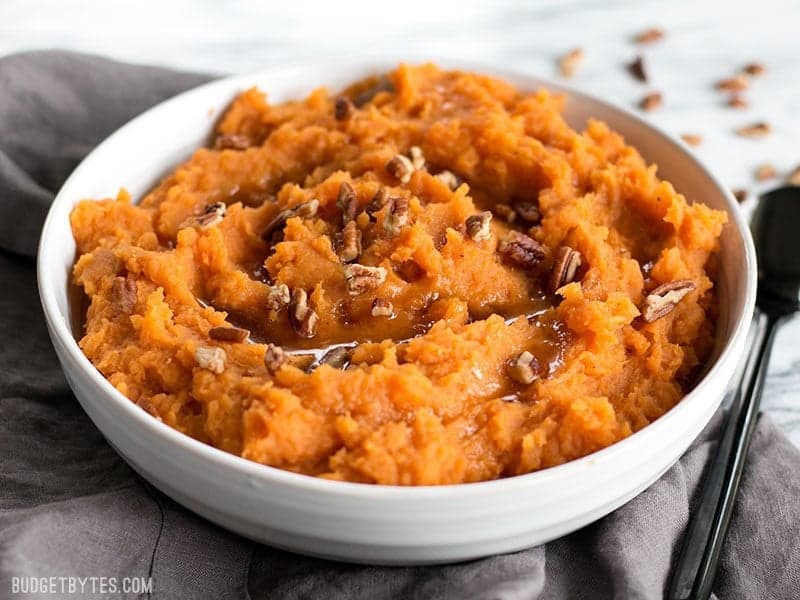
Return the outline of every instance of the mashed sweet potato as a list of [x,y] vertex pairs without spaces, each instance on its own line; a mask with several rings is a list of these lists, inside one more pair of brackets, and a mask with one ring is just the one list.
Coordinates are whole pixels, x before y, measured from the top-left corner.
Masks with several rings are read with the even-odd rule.
[[272,105],[257,88],[241,93],[217,124],[213,147],[199,149],[136,205],[124,190],[114,199],[82,201],[70,216],[79,254],[73,274],[89,301],[81,347],[98,369],[125,395],[168,425],[233,454],[279,468],[332,479],[404,485],[474,482],[530,472],[580,457],[614,443],[656,420],[679,401],[713,347],[716,305],[712,264],[726,216],[698,202],[690,204],[607,125],[594,121],[577,133],[561,117],[563,99],[544,90],[526,94],[495,78],[425,66],[401,66],[387,76],[359,82],[335,97],[320,88],[304,100]]

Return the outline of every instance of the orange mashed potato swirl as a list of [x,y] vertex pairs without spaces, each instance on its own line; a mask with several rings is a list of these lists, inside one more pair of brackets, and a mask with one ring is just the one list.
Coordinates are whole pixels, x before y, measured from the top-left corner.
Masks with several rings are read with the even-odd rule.
[[359,82],[335,96],[320,88],[304,100],[271,105],[257,88],[238,96],[216,126],[216,145],[198,150],[136,205],[123,190],[116,199],[81,201],[70,216],[78,251],[73,278],[88,300],[80,346],[96,367],[123,394],[171,427],[223,450],[277,468],[336,480],[399,485],[430,485],[480,481],[526,473],[569,461],[606,447],[653,422],[680,401],[713,348],[717,304],[713,287],[714,256],[726,216],[700,203],[690,204],[607,125],[591,120],[583,132],[574,131],[561,116],[564,99],[542,90],[525,94],[503,81],[471,73],[443,71],[432,65],[402,66],[388,75]]

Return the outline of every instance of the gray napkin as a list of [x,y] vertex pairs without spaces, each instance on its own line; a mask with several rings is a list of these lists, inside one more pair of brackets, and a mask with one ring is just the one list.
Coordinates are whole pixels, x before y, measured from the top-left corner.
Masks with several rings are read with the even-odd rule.
[[[451,598],[455,599],[662,598],[706,463],[714,449],[719,419],[715,420],[681,460],[653,486],[613,514],[565,538],[526,551],[448,566],[401,568],[366,567],[307,558],[259,545],[230,533],[190,513],[145,483],[115,454],[82,411],[65,382],[47,336],[36,289],[34,255],[44,214],[61,182],[92,147],[123,122],[161,100],[205,81],[208,77],[116,63],[103,59],[61,52],[38,52],[0,58],[0,325],[0,597],[63,597],[49,594],[11,594],[22,578],[87,577],[102,578],[153,577],[151,594],[96,593],[93,597],[211,598]],[[719,598],[799,598],[800,592],[800,454],[765,416],[758,426],[714,591]]]

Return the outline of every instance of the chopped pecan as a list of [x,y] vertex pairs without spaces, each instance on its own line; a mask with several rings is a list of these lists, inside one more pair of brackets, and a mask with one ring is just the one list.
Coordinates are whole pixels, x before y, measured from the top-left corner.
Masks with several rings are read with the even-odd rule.
[[281,283],[269,287],[267,298],[267,310],[274,313],[285,307],[290,303],[291,297],[290,291],[287,285]]
[[661,93],[657,92],[651,92],[642,99],[640,103],[640,108],[646,111],[650,111],[655,110],[660,107],[663,103],[663,97]]
[[297,288],[292,291],[292,296],[289,308],[289,322],[297,334],[305,338],[313,338],[316,334],[319,321],[319,318],[316,312],[308,306],[308,296],[305,290]]
[[317,215],[320,200],[312,199],[307,202],[303,203],[292,208],[280,211],[267,225],[261,234],[261,238],[266,241],[270,241],[276,232],[283,229],[288,219],[293,217],[312,218]]
[[414,282],[419,280],[425,275],[425,271],[413,260],[407,260],[398,264],[393,267],[394,271],[406,282]]
[[195,359],[197,364],[200,368],[208,370],[216,374],[220,374],[224,372],[227,355],[223,349],[216,347],[205,347],[201,346],[196,349],[195,354]]
[[408,198],[404,197],[395,197],[388,200],[389,209],[384,218],[383,227],[393,237],[399,235],[401,229],[408,224],[409,202]]
[[723,91],[738,92],[748,89],[750,85],[750,81],[746,74],[741,73],[721,80],[716,83],[716,89]]
[[741,127],[735,130],[735,134],[745,137],[753,138],[766,136],[770,134],[772,130],[771,126],[765,122],[758,122],[745,126]]
[[356,192],[350,183],[345,181],[341,183],[338,194],[337,201],[337,206],[342,213],[343,224],[353,220],[355,217],[358,206]]
[[197,217],[197,224],[203,229],[219,224],[223,219],[226,214],[227,208],[225,203],[221,202],[217,202],[207,206],[203,214]]
[[512,207],[507,204],[499,203],[494,206],[494,212],[500,217],[510,224],[515,222],[517,215],[516,211]]
[[639,33],[633,38],[636,43],[652,43],[661,40],[665,36],[665,32],[660,28],[654,27],[643,31]]
[[386,205],[389,199],[388,190],[382,187],[377,190],[377,191],[368,205],[366,209],[367,214],[372,217]]
[[319,200],[313,197],[312,199],[296,206],[292,209],[292,216],[296,216],[305,219],[309,219],[314,217],[317,215],[319,206]]
[[392,317],[394,313],[392,302],[383,298],[375,298],[372,303],[371,308],[371,315],[374,317]]
[[680,301],[684,298],[692,291],[696,289],[695,283],[690,280],[679,280],[660,285],[649,293],[646,298],[642,310],[642,317],[646,323],[651,323],[671,313]]
[[344,96],[336,97],[334,104],[334,115],[337,120],[341,121],[350,119],[353,115],[355,111],[355,107],[352,101],[348,98]]
[[118,276],[113,280],[111,291],[111,299],[115,309],[121,314],[130,314],[135,306],[137,301],[137,285],[135,280],[125,277]]
[[215,149],[220,150],[224,150],[228,149],[235,150],[243,150],[250,147],[250,140],[246,135],[240,134],[226,134],[217,136],[215,143]]
[[465,221],[466,230],[469,237],[474,241],[479,242],[489,239],[491,235],[491,230],[490,225],[492,218],[492,214],[489,210],[470,216]]
[[574,48],[570,50],[559,59],[559,68],[562,76],[568,78],[572,77],[583,60],[584,54],[582,48]]
[[744,202],[748,196],[748,190],[741,188],[732,189],[732,193],[736,200],[740,203]]
[[761,181],[766,181],[775,178],[777,175],[777,171],[773,165],[769,163],[764,163],[757,168],[754,174],[756,180]]
[[521,267],[528,269],[535,267],[538,262],[545,258],[546,254],[545,250],[537,241],[526,235],[517,231],[511,231],[505,239],[501,241],[498,247],[498,251],[503,257]]
[[434,176],[435,179],[437,179],[445,185],[451,190],[454,191],[461,185],[462,181],[457,175],[452,172],[448,170],[444,170]]
[[562,246],[557,250],[554,264],[549,283],[550,291],[554,293],[563,286],[574,281],[578,269],[582,263],[582,259],[580,253],[567,246]]
[[399,180],[403,184],[408,183],[415,169],[411,160],[407,157],[398,153],[386,163],[385,167],[387,172],[392,176]]
[[351,262],[358,258],[362,251],[362,233],[354,220],[350,220],[345,226],[342,232],[342,245],[339,253],[340,259],[343,263]]
[[752,62],[744,66],[743,72],[751,76],[757,76],[761,75],[765,72],[766,68],[762,63],[756,62]]
[[265,350],[264,361],[265,366],[270,374],[274,375],[287,361],[287,355],[282,347],[269,343],[267,345]]
[[356,296],[377,288],[384,283],[387,275],[386,269],[382,267],[370,267],[356,263],[344,265],[344,275],[349,294],[352,296]]
[[525,221],[529,223],[536,224],[541,220],[541,214],[537,203],[528,201],[517,201],[512,204],[512,207],[516,213],[518,215]]
[[702,142],[702,138],[700,135],[689,133],[685,133],[680,136],[683,141],[688,145],[694,147],[699,146]]
[[222,202],[217,202],[206,206],[201,214],[190,217],[180,225],[181,228],[186,227],[199,227],[203,229],[218,225],[223,219],[226,213],[226,205]]
[[282,230],[285,225],[288,218],[292,216],[292,211],[287,209],[279,212],[267,225],[261,234],[261,238],[266,241],[271,241],[274,235],[278,232]]
[[637,56],[632,62],[627,65],[627,68],[630,74],[637,80],[641,82],[646,83],[648,79],[646,70],[644,64],[644,60],[642,56]]
[[426,165],[426,161],[423,154],[422,149],[418,146],[411,146],[409,149],[409,154],[412,166],[414,170],[423,170]]
[[209,337],[214,340],[239,343],[247,340],[250,334],[250,331],[246,329],[230,326],[217,326],[219,327],[214,327],[209,330]]
[[540,364],[536,357],[528,351],[524,351],[508,364],[507,372],[510,378],[516,382],[524,385],[528,385],[532,383],[540,376],[541,370]]
[[320,358],[319,363],[321,365],[328,365],[335,369],[345,370],[350,362],[352,349],[344,346],[340,346],[332,349],[327,352]]

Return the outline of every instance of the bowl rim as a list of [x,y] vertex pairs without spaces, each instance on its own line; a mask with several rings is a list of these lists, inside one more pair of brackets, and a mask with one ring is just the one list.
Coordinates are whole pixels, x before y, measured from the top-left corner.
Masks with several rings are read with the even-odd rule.
[[[597,105],[657,135],[666,144],[692,162],[720,193],[725,202],[730,225],[743,245],[745,264],[744,303],[727,341],[712,365],[689,393],[657,420],[625,438],[591,454],[551,467],[525,474],[480,482],[436,485],[404,486],[331,480],[293,472],[248,460],[199,441],[167,425],[143,411],[120,392],[98,371],[81,350],[58,309],[57,298],[68,290],[58,291],[46,271],[56,255],[49,241],[61,206],[75,201],[68,193],[73,182],[110,145],[156,113],[184,103],[188,99],[227,89],[233,94],[245,86],[258,85],[278,73],[289,74],[329,68],[335,70],[341,67],[341,62],[295,62],[213,80],[183,92],[155,105],[127,122],[102,141],[80,162],[61,187],[50,206],[41,233],[37,255],[37,278],[41,303],[51,333],[83,376],[140,427],[194,455],[243,476],[304,491],[343,497],[356,497],[374,500],[406,501],[444,499],[454,496],[476,498],[497,494],[511,493],[524,487],[547,484],[551,480],[576,478],[588,470],[616,464],[616,457],[631,452],[669,427],[695,404],[721,373],[739,358],[734,352],[743,345],[755,307],[756,285],[756,256],[748,225],[731,192],[693,152],[673,135],[624,106],[579,90],[575,87],[540,76],[477,61],[442,58],[412,59],[413,63],[432,62],[444,68],[477,72],[513,82],[518,87],[532,90],[543,88]],[[378,56],[370,58],[358,57],[356,66],[364,74],[387,71],[408,60]]]

